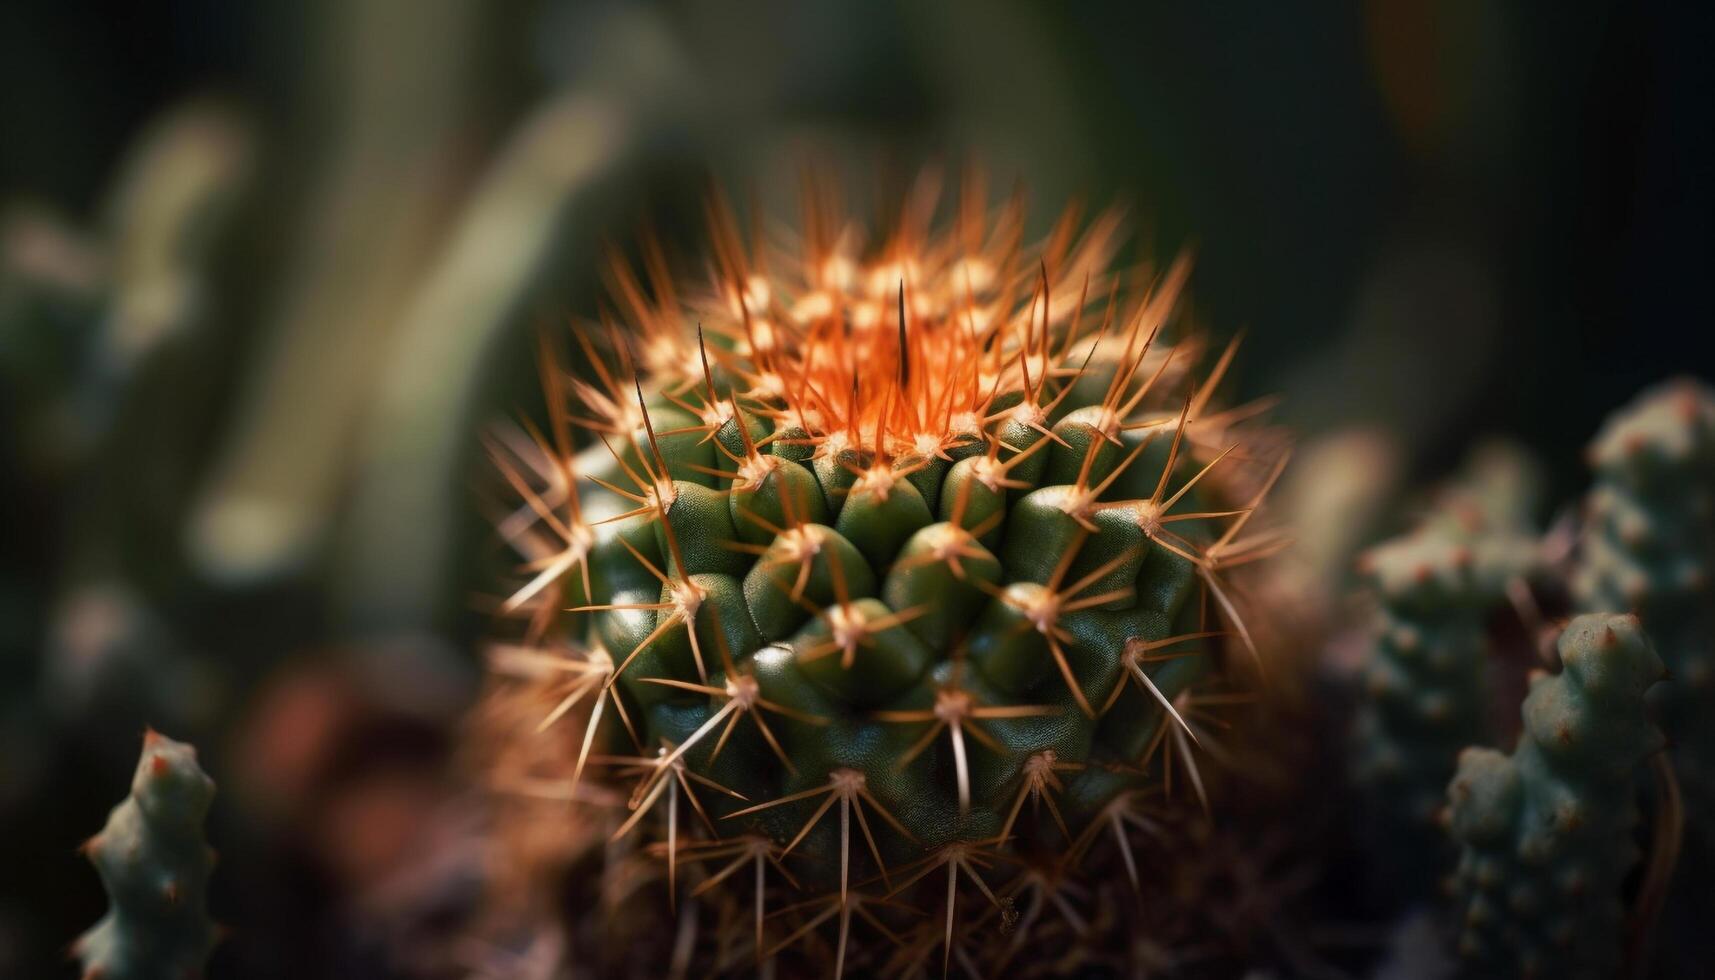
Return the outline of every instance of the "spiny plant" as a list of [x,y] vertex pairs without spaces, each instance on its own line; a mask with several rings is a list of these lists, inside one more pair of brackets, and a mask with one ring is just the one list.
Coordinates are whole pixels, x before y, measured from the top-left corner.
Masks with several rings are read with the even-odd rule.
[[1524,731],[1510,756],[1485,747],[1465,750],[1448,790],[1450,830],[1463,851],[1457,868],[1459,947],[1468,976],[1611,977],[1620,969],[1625,913],[1620,897],[1621,884],[1640,856],[1632,835],[1637,822],[1638,768],[1664,741],[1645,708],[1645,691],[1666,674],[1662,662],[1633,615],[1588,614],[1574,618],[1559,638],[1562,673],[1535,675],[1523,707]]
[[[1715,405],[1715,391],[1702,381],[1681,377],[1650,388],[1607,419],[1586,452],[1596,479],[1584,502],[1583,527],[1570,582],[1574,600],[1583,611],[1636,612],[1653,639],[1671,676],[1650,693],[1657,717],[1670,740],[1671,770],[1678,787],[1659,780],[1653,795],[1652,871],[1672,876],[1670,893],[1641,892],[1639,904],[1647,916],[1647,902],[1662,901],[1660,956],[1687,976],[1704,971],[1715,944],[1705,925],[1715,907],[1701,883],[1715,863],[1715,657]],[[1683,853],[1673,846],[1684,835]]]
[[1214,395],[1236,352],[1230,345],[1199,379],[1203,347],[1172,321],[1189,268],[1183,259],[1135,291],[1109,268],[1118,223],[1066,215],[1038,248],[1024,246],[1022,205],[988,209],[980,181],[968,183],[949,232],[932,233],[936,199],[919,185],[887,238],[868,252],[826,193],[808,189],[801,240],[790,251],[745,244],[725,204],[713,202],[711,283],[685,303],[658,245],[644,243],[648,288],[624,261],[610,275],[625,317],[572,331],[581,362],[569,373],[546,339],[538,357],[547,419],[497,431],[488,451],[515,500],[494,503],[499,535],[522,555],[522,584],[498,605],[520,634],[495,657],[500,671],[560,679],[553,708],[520,720],[523,736],[576,744],[575,758],[511,787],[592,807],[617,797],[612,837],[646,859],[686,930],[713,928],[703,965],[748,970],[767,958],[820,971],[1017,960],[1014,942],[972,943],[955,926],[974,907],[996,928],[1036,918],[1051,884],[1056,908],[1073,909],[1085,869],[1102,862],[1140,889],[1146,884],[1135,848],[1162,827],[1151,814],[1210,795],[1205,762],[1223,757],[1220,713],[1246,697],[1233,683],[1234,664],[1260,660],[1232,574],[1288,543],[1256,515],[1286,460],[1279,442],[1249,424],[1262,406],[1217,409]]
[[84,980],[192,980],[200,976],[219,933],[206,912],[206,890],[216,855],[203,839],[202,827],[214,793],[214,784],[198,764],[193,746],[148,731],[129,796],[112,810],[103,830],[85,842],[82,848],[99,873],[112,904],[106,916],[73,944],[73,953],[82,961]]
[[1495,647],[1490,626],[1497,612],[1516,604],[1534,612],[1528,581],[1542,569],[1537,538],[1529,523],[1534,506],[1534,480],[1527,459],[1494,445],[1473,454],[1459,476],[1447,484],[1411,532],[1376,546],[1360,556],[1359,569],[1374,605],[1352,747],[1354,776],[1370,810],[1371,854],[1392,895],[1418,894],[1442,872],[1444,843],[1437,820],[1458,753],[1469,744],[1489,744],[1493,738],[1487,716],[1491,699],[1488,668]]
[[1485,625],[1496,605],[1504,602],[1505,584],[1518,577],[1531,552],[1505,541],[1464,543],[1433,533],[1410,536],[1375,548],[1365,556],[1364,566],[1377,596],[1372,657],[1364,676],[1365,699],[1355,728],[1356,776],[1377,812],[1377,855],[1392,875],[1406,874],[1421,885],[1438,873],[1439,831],[1436,820],[1457,753],[1467,745],[1488,741],[1486,663],[1490,648]]
[[1676,741],[1675,758],[1693,817],[1715,811],[1715,723],[1709,708],[1715,696],[1715,389],[1687,377],[1648,390],[1606,422],[1587,451],[1596,481],[1585,502],[1585,527],[1572,583],[1575,601],[1586,611],[1637,612],[1656,644],[1674,679],[1659,690],[1663,725]]
[[1544,502],[1544,476],[1540,462],[1524,448],[1503,439],[1489,439],[1478,444],[1467,454],[1455,476],[1436,490],[1418,525],[1420,530],[1442,532],[1461,541],[1501,535],[1510,537],[1533,536],[1538,533],[1538,514]]

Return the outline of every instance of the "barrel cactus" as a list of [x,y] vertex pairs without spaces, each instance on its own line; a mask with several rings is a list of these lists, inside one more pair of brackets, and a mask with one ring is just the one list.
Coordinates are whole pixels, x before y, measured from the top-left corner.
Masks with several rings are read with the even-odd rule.
[[[1098,842],[1115,850],[1108,865],[1138,882],[1134,837],[1164,800],[1207,805],[1212,710],[1232,700],[1231,667],[1257,654],[1230,574],[1286,543],[1255,516],[1285,457],[1241,423],[1255,411],[1213,407],[1230,348],[1199,378],[1196,340],[1167,344],[1188,266],[1180,261],[1132,300],[1108,265],[1115,226],[1063,221],[1040,249],[1024,249],[1016,207],[992,219],[968,199],[952,232],[929,239],[921,202],[908,208],[895,235],[866,259],[824,208],[811,208],[801,255],[747,254],[728,219],[715,221],[715,286],[683,305],[657,251],[648,251],[649,291],[620,263],[612,277],[628,321],[575,330],[578,369],[568,372],[545,342],[541,362],[547,420],[496,433],[490,455],[521,503],[500,515],[499,530],[523,558],[521,585],[501,605],[523,635],[496,660],[530,676],[562,677],[559,702],[527,727],[575,746],[553,792],[596,801],[618,787],[615,839],[651,841],[671,902],[725,891],[744,909],[743,968],[789,949],[834,972],[885,963],[896,943],[852,940],[855,931],[935,946],[934,961],[984,956],[953,931],[962,907],[1004,912],[1025,872],[1074,879]],[[924,913],[940,925],[911,931]]]

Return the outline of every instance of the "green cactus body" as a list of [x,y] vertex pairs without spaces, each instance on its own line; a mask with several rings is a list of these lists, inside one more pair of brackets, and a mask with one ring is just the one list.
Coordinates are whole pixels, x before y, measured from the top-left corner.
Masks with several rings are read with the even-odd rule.
[[86,980],[191,980],[200,976],[217,938],[217,929],[206,913],[206,888],[216,857],[202,837],[202,827],[214,793],[214,784],[198,765],[194,748],[150,732],[132,782],[131,794],[112,811],[103,830],[84,844],[83,849],[97,869],[112,903],[108,913],[73,945],[74,954],[81,960]]
[[1539,461],[1524,448],[1507,440],[1489,439],[1475,446],[1466,456],[1457,474],[1436,492],[1420,529],[1444,533],[1463,541],[1492,536],[1498,533],[1514,536],[1534,534],[1538,526],[1538,512],[1543,504],[1545,479]]
[[1635,617],[1589,613],[1572,620],[1559,639],[1562,673],[1534,677],[1522,711],[1524,730],[1511,756],[1486,748],[1467,748],[1448,788],[1450,831],[1462,850],[1457,873],[1461,954],[1469,976],[1610,977],[1618,974],[1625,928],[1619,888],[1640,855],[1631,835],[1636,825],[1639,765],[1664,741],[1645,710],[1645,691],[1664,675],[1663,666]]
[[[574,691],[600,714],[584,735],[587,758],[631,765],[638,776],[621,836],[667,819],[667,853],[676,855],[690,837],[764,839],[810,894],[889,896],[939,866],[936,883],[998,877],[995,854],[1067,853],[1094,817],[1158,784],[1162,767],[1178,765],[1201,793],[1195,688],[1220,670],[1219,632],[1242,630],[1222,577],[1256,542],[1238,537],[1267,486],[1271,460],[1220,458],[1245,438],[1206,408],[1208,393],[1150,387],[1166,357],[1149,342],[1173,303],[1170,291],[1121,323],[1086,318],[1077,284],[1099,278],[1100,241],[1065,250],[1063,241],[1009,282],[973,255],[963,272],[879,264],[868,285],[834,272],[848,265],[838,254],[815,257],[811,281],[784,286],[758,277],[718,298],[692,334],[682,310],[635,307],[643,339],[599,350],[585,339],[592,382],[574,381],[569,416],[593,418],[604,442],[572,456],[558,367],[548,365],[552,436],[499,461],[512,477],[535,471],[543,490],[514,479],[558,543],[524,550],[537,578],[509,603],[543,635],[563,632],[571,648],[567,671],[592,679]],[[1222,497],[1232,474],[1253,472],[1254,500]],[[635,386],[626,370],[633,361],[654,369]],[[542,614],[537,594],[572,612]]]
[[[1583,533],[1571,579],[1574,601],[1584,611],[1635,612],[1648,630],[1669,670],[1669,680],[1650,691],[1656,716],[1671,740],[1670,757],[1681,792],[1685,843],[1665,906],[1660,953],[1686,976],[1704,972],[1715,945],[1706,924],[1715,911],[1715,901],[1701,885],[1715,864],[1715,705],[1715,599],[1710,580],[1715,571],[1715,392],[1702,382],[1680,378],[1647,391],[1608,419],[1586,452],[1596,480],[1585,501]],[[1671,796],[1658,793],[1653,802],[1656,812],[1671,812]]]
[[1572,584],[1577,605],[1587,611],[1636,612],[1648,630],[1671,674],[1671,681],[1656,690],[1663,725],[1675,742],[1674,757],[1690,810],[1690,826],[1702,826],[1697,816],[1715,813],[1715,591],[1710,579],[1715,573],[1715,390],[1686,378],[1644,393],[1633,405],[1610,418],[1587,451],[1597,480],[1586,501],[1585,531]]
[[1536,538],[1528,531],[1532,492],[1528,465],[1518,454],[1492,449],[1475,456],[1414,532],[1372,548],[1360,560],[1360,568],[1375,605],[1352,750],[1354,775],[1373,813],[1368,825],[1375,860],[1391,894],[1417,894],[1443,871],[1444,841],[1437,820],[1459,750],[1489,741],[1487,663],[1491,648],[1489,620],[1507,601],[1509,588],[1528,579],[1538,567]]

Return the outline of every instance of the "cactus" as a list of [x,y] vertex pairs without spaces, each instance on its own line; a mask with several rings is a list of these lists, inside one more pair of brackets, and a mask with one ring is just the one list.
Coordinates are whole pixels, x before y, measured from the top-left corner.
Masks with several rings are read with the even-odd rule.
[[1586,452],[1596,480],[1585,501],[1583,533],[1571,576],[1571,590],[1577,606],[1588,611],[1635,612],[1647,628],[1670,672],[1670,680],[1650,692],[1656,715],[1670,739],[1672,769],[1681,791],[1660,787],[1650,801],[1658,820],[1669,819],[1652,835],[1653,850],[1677,851],[1673,829],[1683,819],[1684,850],[1672,880],[1663,911],[1661,955],[1684,976],[1703,972],[1715,946],[1705,925],[1715,906],[1700,883],[1715,865],[1715,711],[1715,596],[1711,592],[1711,576],[1715,574],[1715,393],[1704,383],[1683,377],[1646,391],[1608,419]]
[[1457,474],[1437,491],[1419,525],[1424,530],[1438,530],[1465,541],[1501,534],[1510,536],[1533,535],[1538,529],[1537,517],[1544,498],[1544,479],[1540,462],[1522,447],[1505,440],[1491,439],[1479,443],[1467,454]]
[[[499,433],[489,449],[522,505],[500,517],[500,530],[525,559],[525,582],[501,607],[522,621],[525,644],[500,659],[566,677],[559,706],[528,728],[549,730],[578,706],[577,757],[557,794],[589,795],[588,781],[631,786],[615,838],[653,837],[671,901],[726,894],[739,906],[750,957],[823,950],[832,971],[885,961],[854,938],[854,922],[897,936],[899,909],[930,895],[937,926],[912,933],[949,961],[960,907],[999,907],[996,891],[1022,862],[1071,874],[1110,833],[1134,885],[1138,876],[1129,833],[1164,786],[1208,800],[1199,758],[1214,747],[1207,720],[1236,651],[1256,654],[1228,575],[1282,546],[1278,534],[1248,529],[1282,462],[1211,402],[1231,348],[1199,383],[1190,378],[1197,344],[1161,340],[1188,268],[1178,262],[1146,297],[1123,307],[1107,262],[1114,226],[1103,220],[1079,238],[1064,221],[1038,255],[1025,259],[1016,207],[988,229],[981,205],[967,198],[955,233],[926,243],[923,202],[908,206],[899,233],[867,268],[825,210],[811,208],[801,276],[766,275],[725,220],[716,220],[716,291],[684,310],[657,251],[647,252],[652,299],[622,262],[612,277],[632,324],[577,331],[583,370],[569,377],[542,345],[549,424]],[[574,422],[594,434],[594,446],[575,452]],[[790,884],[803,889],[787,908],[767,908]]]
[[99,873],[112,904],[106,916],[74,943],[73,952],[82,962],[85,980],[189,980],[200,976],[217,938],[217,929],[206,912],[206,889],[216,856],[202,838],[202,827],[214,793],[214,784],[198,765],[194,747],[149,731],[128,797],[112,810],[103,830],[82,846]]
[[1715,442],[1715,392],[1702,383],[1683,378],[1643,393],[1631,406],[1608,419],[1587,452],[1597,480],[1586,501],[1584,537],[1572,584],[1575,601],[1585,611],[1636,612],[1648,630],[1673,678],[1658,690],[1662,723],[1675,743],[1675,760],[1694,827],[1699,814],[1715,813],[1715,660]]
[[1445,842],[1436,820],[1459,750],[1493,739],[1487,716],[1491,699],[1487,662],[1494,648],[1489,621],[1508,601],[1510,592],[1538,571],[1537,545],[1529,524],[1536,494],[1532,466],[1520,453],[1493,445],[1474,452],[1458,477],[1445,486],[1412,532],[1372,548],[1360,557],[1359,568],[1375,604],[1352,749],[1354,775],[1375,818],[1366,822],[1376,867],[1392,895],[1414,895],[1441,873]]
[[1631,837],[1638,819],[1639,764],[1664,741],[1647,715],[1644,694],[1665,672],[1635,616],[1588,614],[1574,618],[1559,638],[1562,673],[1534,676],[1522,710],[1524,730],[1511,756],[1486,748],[1469,748],[1459,757],[1458,772],[1448,787],[1450,830],[1462,849],[1456,877],[1462,930],[1458,949],[1471,976],[1609,977],[1618,974],[1625,920],[1619,888],[1640,854]]

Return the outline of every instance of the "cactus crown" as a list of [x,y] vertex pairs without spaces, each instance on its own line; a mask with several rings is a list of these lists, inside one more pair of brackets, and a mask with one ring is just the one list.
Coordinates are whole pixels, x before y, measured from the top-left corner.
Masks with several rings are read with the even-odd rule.
[[[1228,570],[1279,550],[1279,534],[1246,530],[1282,463],[1237,425],[1251,412],[1211,408],[1232,348],[1195,382],[1196,343],[1163,340],[1188,268],[1179,261],[1140,298],[1126,301],[1108,264],[1116,223],[1061,220],[1040,250],[1026,251],[1016,204],[990,218],[978,190],[966,195],[951,233],[929,237],[933,202],[914,197],[890,240],[865,261],[828,206],[809,204],[802,254],[746,253],[722,204],[714,205],[715,286],[684,309],[658,248],[646,248],[650,292],[621,264],[612,279],[630,322],[575,332],[585,370],[567,376],[545,342],[541,360],[550,424],[497,435],[491,456],[524,503],[499,524],[524,559],[524,582],[501,607],[524,622],[524,649],[505,648],[496,662],[559,680],[558,701],[537,729],[587,705],[576,762],[557,775],[589,799],[587,768],[632,784],[614,836],[657,833],[671,896],[687,864],[734,862],[693,889],[701,897],[748,861],[756,867],[753,957],[772,954],[763,921],[766,889],[829,897],[795,905],[807,926],[780,931],[782,948],[840,912],[834,969],[844,968],[852,907],[907,904],[913,884],[934,872],[950,932],[960,891],[973,890],[980,914],[998,916],[1019,861],[1071,867],[1110,829],[1135,882],[1129,821],[1180,773],[1203,796],[1198,754],[1212,747],[1200,717],[1231,696],[1203,692],[1220,669],[1224,636],[1256,651],[1226,578]],[[592,434],[594,447],[576,451],[577,426]]]

